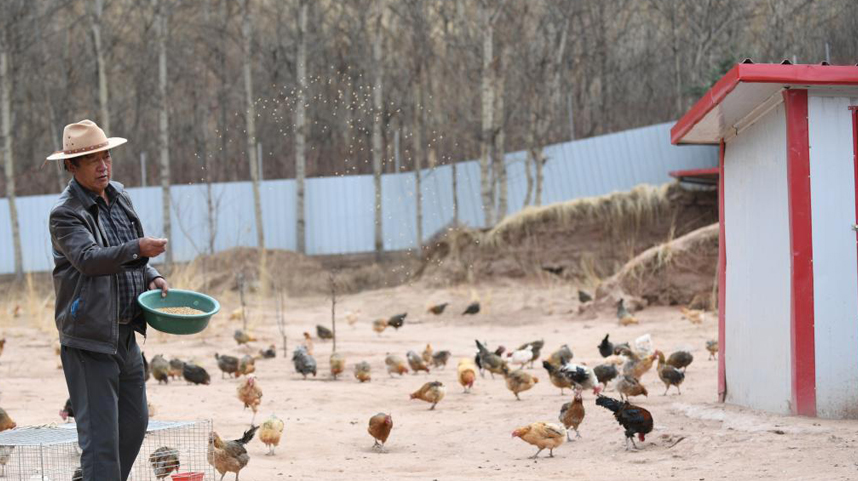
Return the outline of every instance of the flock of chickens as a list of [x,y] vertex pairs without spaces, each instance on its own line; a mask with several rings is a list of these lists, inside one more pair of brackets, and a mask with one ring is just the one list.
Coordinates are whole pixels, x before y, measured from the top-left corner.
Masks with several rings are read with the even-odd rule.
[[[640,378],[655,365],[658,376],[665,386],[665,396],[672,386],[681,394],[680,387],[686,376],[686,369],[694,359],[689,351],[677,351],[668,356],[652,347],[652,338],[647,334],[631,342],[613,343],[607,334],[597,347],[604,362],[593,367],[572,362],[574,355],[568,345],[563,345],[543,359],[542,364],[552,385],[562,390],[574,390],[573,400],[561,406],[557,423],[537,422],[515,429],[511,434],[538,448],[534,458],[547,448],[553,457],[553,450],[571,438],[571,430],[580,438],[578,430],[585,417],[583,393],[591,390],[596,397],[596,404],[610,411],[624,430],[626,449],[637,448],[634,437],[643,442],[653,428],[653,418],[649,411],[630,402],[632,397],[649,394]],[[236,388],[236,398],[253,413],[249,429],[238,439],[225,441],[214,431],[210,436],[206,459],[224,479],[226,473],[235,473],[236,478],[250,460],[246,447],[257,435],[273,455],[285,428],[284,422],[273,415],[257,427],[254,423],[264,393],[255,375],[257,361],[277,357],[275,345],[256,354],[237,357],[215,353],[214,357],[222,377],[243,378]],[[476,340],[476,355],[458,360],[456,376],[465,394],[470,392],[479,376],[503,376],[507,389],[518,399],[540,381],[525,369],[543,357],[544,340],[527,342],[509,353],[503,345],[491,350],[484,342]],[[180,378],[191,384],[210,384],[211,376],[201,365],[175,358],[168,360],[159,354],[149,362],[144,358],[147,381],[151,376],[161,385]],[[388,353],[385,359],[386,373],[391,376],[446,367],[453,354],[448,350],[435,351],[428,343],[422,353],[408,351],[404,358]],[[161,480],[180,469],[179,450],[163,445],[150,454],[149,463],[157,479]],[[305,378],[318,375],[312,336],[305,331],[303,342],[293,351],[292,360],[295,370]],[[393,428],[393,418],[384,412],[370,417],[368,431],[374,440],[374,447],[382,451]],[[428,402],[432,411],[444,398],[448,390],[442,382],[430,381],[411,394],[410,398]],[[398,330],[405,325],[407,312],[372,322],[373,330],[380,334],[389,327]],[[372,381],[372,367],[368,361],[360,361],[353,365],[353,375],[360,383]],[[346,358],[335,351],[329,358],[330,375],[335,379],[346,371]],[[619,325],[637,324],[636,320],[621,300],[616,304]],[[258,340],[243,330],[235,330],[233,337],[240,347]],[[15,422],[0,408],[0,431],[16,428]],[[703,311],[683,309],[683,316],[693,323],[702,323]],[[317,338],[324,340],[333,339],[334,333],[320,324],[316,329]],[[68,400],[59,415],[65,420],[74,417],[72,404]],[[4,475],[10,453],[0,451],[0,475]],[[477,315],[480,311],[479,302],[473,302],[465,310],[462,315]],[[427,312],[436,315],[443,315],[448,303],[431,306]],[[706,347],[712,360],[718,350],[717,341],[708,341]],[[618,393],[619,400],[602,395],[609,385]],[[350,313],[345,317],[352,326],[358,315]],[[590,300],[586,293],[578,292],[583,303]],[[79,470],[73,480],[81,479]]]

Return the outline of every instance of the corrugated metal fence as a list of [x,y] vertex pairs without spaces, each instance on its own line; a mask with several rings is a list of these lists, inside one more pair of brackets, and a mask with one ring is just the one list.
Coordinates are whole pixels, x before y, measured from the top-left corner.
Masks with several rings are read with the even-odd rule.
[[[627,131],[549,146],[545,150],[548,159],[544,169],[543,204],[627,190],[640,183],[661,184],[669,181],[668,171],[717,166],[717,148],[702,146],[674,147],[669,142],[670,122]],[[311,178],[306,181],[306,243],[309,255],[371,252],[374,248],[374,193],[372,176],[358,176]],[[256,246],[256,237],[251,182],[212,184],[212,198],[217,207],[215,251],[241,246]],[[191,260],[207,248],[208,230],[206,185],[174,185],[171,189],[174,208],[172,213],[173,233],[170,245],[176,261]],[[416,247],[416,206],[414,173],[385,174],[382,179],[384,248],[389,251]],[[25,269],[29,271],[49,270],[53,267],[48,228],[48,214],[58,196],[54,194],[17,198]],[[269,248],[294,249],[296,245],[294,197],[296,182],[292,179],[263,181],[261,190],[266,244]],[[453,220],[452,167],[442,166],[423,172],[423,236],[427,239]],[[457,163],[460,222],[480,228],[484,223],[481,205],[479,165],[477,160]],[[160,187],[128,189],[148,235],[161,236],[163,230]],[[517,212],[523,207],[526,191],[525,153],[518,152],[507,155],[509,213]],[[14,273],[14,260],[7,198],[0,201],[0,273]]]

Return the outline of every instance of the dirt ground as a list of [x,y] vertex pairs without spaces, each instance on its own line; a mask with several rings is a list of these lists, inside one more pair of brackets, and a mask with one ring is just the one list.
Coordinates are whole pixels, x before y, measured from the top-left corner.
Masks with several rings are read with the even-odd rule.
[[[672,478],[681,480],[742,479],[858,480],[858,422],[774,416],[716,403],[716,361],[708,361],[704,342],[716,336],[716,319],[710,314],[699,327],[683,320],[676,308],[652,307],[638,313],[640,325],[620,328],[609,311],[594,319],[577,319],[577,298],[569,284],[508,283],[474,288],[429,289],[404,286],[341,297],[337,312],[361,309],[361,318],[353,328],[340,320],[338,350],[348,358],[347,376],[333,382],[327,372],[331,343],[316,341],[315,352],[320,368],[319,377],[303,381],[280,351],[276,359],[257,362],[257,375],[264,395],[257,423],[273,412],[287,423],[283,439],[275,457],[263,456],[267,448],[256,438],[249,446],[250,464],[241,474],[241,480],[316,479],[430,480],[485,479],[639,480]],[[478,378],[472,393],[464,395],[456,380],[456,360],[474,355],[474,338],[513,348],[528,340],[545,339],[547,353],[567,342],[578,361],[594,365],[600,360],[596,346],[605,333],[622,342],[650,332],[656,347],[668,353],[679,348],[689,348],[695,356],[680,394],[661,395],[664,389],[654,369],[642,379],[652,394],[635,402],[652,411],[656,427],[638,451],[626,452],[621,429],[609,412],[595,405],[592,393],[585,394],[586,417],[581,427],[582,439],[562,445],[552,458],[528,459],[537,449],[509,435],[516,427],[536,421],[556,422],[561,404],[572,399],[551,385],[543,368],[533,369],[540,382],[517,402],[501,379]],[[166,385],[148,384],[149,397],[160,420],[213,419],[215,429],[227,439],[238,438],[251,420],[234,393],[238,380],[222,380],[213,353],[244,354],[231,337],[239,323],[227,320],[237,300],[223,298],[224,309],[201,336],[179,337],[153,333],[142,347],[150,359],[156,354],[198,359],[213,377],[210,386],[191,386],[179,381]],[[8,340],[0,362],[0,403],[21,426],[60,421],[57,414],[68,394],[51,347],[56,335],[18,325],[0,331]],[[422,351],[428,341],[435,350],[448,349],[454,354],[446,370],[389,378],[382,363],[386,352]],[[287,321],[290,352],[303,332],[330,321],[330,302],[323,297],[287,299]],[[251,306],[251,330],[260,338],[253,351],[280,340],[274,320],[275,302],[271,299]],[[391,413],[394,425],[385,453],[375,452],[366,429],[369,418],[377,412]],[[431,412],[427,404],[407,397],[427,380],[440,380],[447,386],[447,397]],[[404,328],[378,336],[371,329],[372,319],[409,311]],[[369,360],[373,370],[373,382],[360,384],[351,375],[354,362]],[[476,318],[458,315],[475,295],[485,308]],[[451,301],[448,311],[438,318],[424,313],[429,303]]]

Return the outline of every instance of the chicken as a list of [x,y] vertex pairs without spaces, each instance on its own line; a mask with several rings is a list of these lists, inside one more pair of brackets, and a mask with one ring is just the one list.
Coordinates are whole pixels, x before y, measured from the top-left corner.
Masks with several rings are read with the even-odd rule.
[[432,306],[427,309],[427,312],[431,313],[435,315],[441,315],[449,304],[450,303],[443,303],[436,305]]
[[552,364],[554,367],[558,368],[567,363],[573,359],[574,355],[570,348],[569,348],[567,344],[563,344],[560,348],[552,353],[549,357],[548,362]]
[[374,443],[373,448],[379,447],[383,451],[385,442],[387,441],[393,426],[392,418],[389,414],[379,413],[370,418],[367,431],[374,439]]
[[174,358],[169,361],[169,372],[170,378],[179,378],[183,376],[183,371],[185,363],[178,358]]
[[230,313],[229,320],[231,321],[242,320],[243,318],[243,309],[242,307],[238,307]]
[[451,352],[447,350],[443,350],[437,352],[432,355],[432,363],[435,368],[441,367],[445,367],[451,356]]
[[405,361],[397,356],[388,354],[385,359],[385,361],[389,375],[392,377],[393,373],[398,373],[396,374],[402,375],[409,372],[407,367]]
[[649,411],[636,405],[633,405],[625,401],[620,401],[604,396],[599,396],[595,403],[613,412],[615,418],[621,426],[625,429],[626,449],[628,449],[629,440],[635,449],[637,448],[633,438],[636,434],[641,442],[645,441],[645,435],[651,432],[653,428],[653,418]]
[[639,380],[631,376],[623,376],[616,382],[616,390],[620,393],[621,401],[624,395],[627,401],[632,396],[636,396],[643,395],[648,398],[648,390],[641,384]]
[[272,359],[276,357],[276,346],[272,344],[273,345],[270,345],[268,349],[262,350],[259,351],[259,355],[261,359]]
[[463,315],[475,315],[479,313],[480,311],[480,303],[475,301],[469,305],[468,305],[466,309],[463,313]]
[[354,367],[354,375],[356,379],[362,383],[371,381],[371,367],[369,363],[364,361],[357,363]]
[[635,352],[640,356],[651,355],[654,351],[652,339],[650,334],[645,334],[635,339],[634,343],[635,347]]
[[583,304],[592,301],[592,296],[584,290],[578,289],[578,298],[580,303]]
[[225,374],[232,376],[238,377],[239,367],[239,359],[235,357],[226,355],[220,355],[217,353],[215,353],[215,359],[217,360],[217,364],[222,373],[222,380]]
[[69,422],[69,419],[74,419],[75,415],[71,402],[70,398],[68,398],[63,407],[59,412],[60,417],[66,422]]
[[292,357],[296,372],[301,373],[305,380],[310,373],[315,377],[317,373],[317,367],[315,359],[307,352],[304,346],[298,346],[293,352],[293,359]]
[[149,457],[149,462],[155,476],[159,480],[166,478],[172,471],[179,472],[180,468],[179,450],[166,446],[162,446],[155,450]]
[[504,365],[504,375],[507,387],[515,396],[517,400],[520,400],[519,393],[529,390],[536,384],[538,383],[538,378],[520,369],[518,370],[510,371],[508,367]]
[[154,356],[151,362],[151,366],[152,376],[157,380],[159,384],[162,383],[168,384],[171,373],[170,364],[161,354]]
[[255,375],[250,375],[239,384],[236,390],[238,399],[243,402],[245,409],[249,407],[253,413],[251,424],[252,425],[259,407],[263,394],[262,390],[257,381]]
[[259,431],[259,439],[269,448],[269,452],[265,455],[275,455],[274,450],[279,444],[285,426],[283,421],[272,414],[268,419],[261,424]]
[[614,355],[617,355],[621,354],[624,349],[631,349],[630,344],[627,342],[626,342],[618,344],[614,344]]
[[335,379],[337,379],[337,376],[345,371],[346,363],[345,357],[339,353],[332,353],[329,360],[331,376]]
[[378,319],[374,321],[373,322],[373,331],[375,331],[380,336],[383,331],[387,328],[387,320],[385,319]]
[[683,374],[687,366],[693,362],[693,356],[690,352],[681,350],[672,353],[667,360],[667,364],[674,367],[678,369],[682,369]]
[[559,276],[561,276],[564,270],[564,266],[542,266],[541,269],[546,272]]
[[234,333],[234,338],[236,342],[240,345],[246,344],[257,341],[257,339],[241,329],[237,329]]
[[433,352],[433,348],[432,350],[431,344],[427,344],[426,347],[422,353],[422,357],[423,359],[426,363],[430,363],[432,358]]
[[650,370],[656,358],[655,354],[643,357],[642,358],[628,349],[624,349],[621,353],[629,359],[624,365],[622,371],[623,375],[626,375],[641,379],[644,374]]
[[255,372],[255,358],[249,355],[245,355],[240,359],[238,370],[238,374],[244,375],[246,376]]
[[585,417],[585,411],[582,396],[580,392],[576,392],[573,401],[565,403],[562,405],[559,417],[560,422],[564,425],[567,430],[567,440],[570,440],[568,431],[571,427],[576,433],[576,437],[581,438],[578,428]]
[[302,341],[302,345],[307,353],[312,356],[314,352],[314,344],[310,334],[307,332],[303,333],[304,340]]
[[156,409],[154,405],[150,402],[147,402],[147,405],[148,417],[153,418],[156,414]]
[[657,368],[658,375],[666,387],[665,391],[662,395],[666,395],[670,386],[676,386],[679,393],[681,396],[681,391],[679,387],[682,383],[684,381],[685,375],[682,371],[670,365],[665,362],[664,354],[660,351],[656,351],[659,360]]
[[[498,352],[493,353],[489,352],[483,344],[477,340],[475,341],[479,351],[475,359],[477,366],[480,368],[482,376],[482,370],[488,370],[494,379],[494,374],[503,374],[506,363]],[[499,349],[501,354],[504,351]]]
[[609,340],[609,334],[606,334],[604,338],[598,346],[597,345],[600,355],[604,358],[611,356],[614,352],[614,345]]
[[[14,446],[4,445],[6,446],[0,446],[0,477],[6,477],[6,470],[5,466],[8,464],[11,459],[12,452],[14,451]],[[82,474],[78,479],[79,481],[82,480]]]
[[706,349],[709,353],[709,360],[717,359],[717,354],[719,350],[719,345],[718,340],[707,340],[706,343]]
[[344,316],[346,321],[349,326],[354,326],[357,322],[359,319],[361,313],[360,309],[356,311],[347,311]]
[[603,384],[603,388],[607,388],[607,383],[616,378],[619,374],[618,370],[616,366],[612,364],[602,364],[594,367],[593,371],[599,383]]
[[598,384],[598,380],[592,369],[586,366],[568,363],[560,368],[560,373],[569,379],[572,383],[576,390],[583,390],[592,389],[594,394],[598,395],[602,388]]
[[197,385],[202,384],[206,385],[210,384],[210,377],[206,370],[202,367],[189,362],[184,364],[182,374],[183,378],[189,383]]
[[624,299],[621,298],[616,304],[617,308],[617,317],[620,325],[626,326],[633,324],[639,324],[638,320],[628,311],[624,304]]
[[240,439],[224,442],[216,432],[212,431],[209,437],[209,443],[207,453],[207,460],[221,475],[220,481],[222,481],[228,471],[236,474],[236,481],[238,481],[240,470],[244,468],[248,463],[250,458],[245,447],[253,438],[258,427],[253,425]]
[[526,345],[525,349],[520,349],[512,352],[508,354],[510,364],[516,364],[520,366],[520,368],[524,368],[524,366],[530,362],[533,357],[532,347],[530,345]]
[[76,467],[71,479],[73,480],[71,481],[82,481],[83,479],[82,471],[81,467]]
[[469,393],[472,388],[475,381],[477,368],[472,359],[468,358],[463,358],[458,362],[457,371],[457,377],[460,384],[464,389],[464,393]]
[[446,389],[442,382],[434,381],[425,383],[422,387],[410,395],[410,399],[417,399],[432,403],[430,410],[434,410],[436,405],[443,399],[446,393]]
[[330,340],[334,337],[333,333],[330,329],[326,327],[321,325],[317,325],[316,328],[317,333],[317,337],[323,340]]
[[421,357],[414,351],[408,351],[406,357],[408,361],[410,367],[414,374],[416,374],[422,370],[428,373],[430,372],[428,367]]
[[530,362],[530,368],[533,368],[533,363],[540,358],[541,354],[541,350],[544,346],[544,340],[540,340],[527,343],[519,347],[519,350],[526,348],[528,345],[531,349],[532,355]]
[[549,361],[543,361],[543,366],[548,373],[551,383],[556,387],[561,388],[561,395],[564,395],[564,389],[573,387],[572,382],[565,376],[561,373],[559,367]]
[[407,313],[401,313],[403,314],[398,314],[390,317],[387,321],[387,325],[397,330],[403,326],[406,316],[407,318]]
[[4,409],[0,408],[0,432],[11,429],[16,429],[17,425],[8,414]]
[[692,324],[701,324],[705,319],[705,311],[701,310],[692,310],[685,307],[681,307],[680,309],[684,318],[688,319]]
[[519,437],[524,441],[539,448],[537,452],[531,459],[536,459],[543,449],[549,449],[549,457],[553,457],[553,449],[555,449],[565,442],[567,435],[566,430],[563,426],[552,423],[536,422],[529,425],[518,428],[512,432],[512,437]]

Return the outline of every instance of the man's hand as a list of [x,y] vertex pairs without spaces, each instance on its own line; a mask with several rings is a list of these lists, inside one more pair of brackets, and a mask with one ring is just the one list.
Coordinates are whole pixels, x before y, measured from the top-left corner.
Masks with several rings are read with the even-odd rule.
[[141,256],[151,258],[155,257],[165,252],[168,239],[164,238],[159,238],[143,237],[138,240],[139,248]]
[[166,296],[170,288],[168,282],[162,277],[157,277],[149,283],[149,290],[159,289],[162,291],[161,296],[162,298]]

